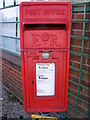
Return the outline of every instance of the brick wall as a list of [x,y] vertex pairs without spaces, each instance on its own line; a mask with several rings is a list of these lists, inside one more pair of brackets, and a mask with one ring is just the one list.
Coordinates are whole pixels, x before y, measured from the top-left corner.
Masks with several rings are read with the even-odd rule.
[[[89,82],[90,74],[89,76],[88,72],[90,69],[90,61],[89,63],[90,58],[87,56],[83,56],[82,69],[88,71],[86,72],[82,71],[80,84],[85,85],[85,86],[90,87],[90,80]],[[78,84],[71,83],[70,81],[69,86],[69,92],[76,96],[77,96],[78,92],[78,85],[80,73],[80,71],[76,69],[72,68],[71,68],[69,73],[70,79],[77,83]],[[83,22],[73,22],[72,27],[72,35],[78,36],[82,36],[83,34]],[[73,38],[72,37],[71,44],[71,51],[77,52],[81,53],[82,47],[82,39],[78,38],[79,39]],[[84,112],[87,116],[88,114],[88,103],[86,103],[81,100],[79,100],[78,103],[78,110],[83,113],[83,114],[80,114],[78,111],[77,116],[80,118],[85,117],[84,115]],[[76,67],[76,68],[80,68],[80,64],[81,56],[82,55],[74,54],[75,53],[71,54],[70,59],[70,65]],[[84,100],[88,101],[90,98],[88,89],[87,89],[82,86],[80,86],[79,97]],[[68,100],[68,105],[69,103],[72,107],[76,108],[76,106],[77,98],[76,98],[73,96],[69,95]],[[84,52],[85,54],[89,54],[90,52],[90,41],[85,39],[84,42]],[[83,12],[74,12],[73,15],[73,19],[82,19],[83,21],[84,16]],[[87,22],[85,25],[85,37],[90,37],[90,22]],[[75,110],[70,108],[71,107],[68,107],[67,114],[70,116],[75,117]],[[90,20],[90,12],[87,12],[86,16],[87,17],[85,18]]]
[[[12,91],[13,92],[21,99],[23,98],[22,95],[22,82],[21,73],[20,58],[10,55],[7,53],[3,52],[2,57],[3,55],[2,63],[0,61],[0,64],[2,64],[2,76],[3,83],[9,87]],[[75,117],[75,109],[73,109],[70,107],[76,108],[76,104],[77,98],[73,96],[73,95],[77,96],[78,90],[78,86],[79,76],[80,72],[78,70],[70,68],[70,79],[77,83],[78,84],[76,84],[69,82],[69,93],[72,93],[72,95],[68,95],[68,103],[71,107],[68,106],[67,113],[68,116]],[[73,35],[82,36],[83,30],[83,24],[81,21],[80,23],[74,22],[72,25],[72,33]],[[72,38],[71,45],[71,49],[72,51],[81,52],[82,47],[82,41],[83,40],[79,39]],[[76,54],[71,54],[70,59],[70,65],[75,66],[75,67],[80,68],[80,62],[81,56]],[[78,103],[78,110],[79,110],[83,113],[89,114],[88,113],[88,104],[84,102],[81,100],[79,100]],[[86,74],[83,70],[81,77],[81,81],[80,83],[89,87],[90,85],[89,77],[88,71]],[[84,88],[85,87],[80,87],[80,90],[79,94],[80,98],[84,99],[84,100],[88,101],[89,99],[88,89]],[[87,70],[87,71],[90,70],[90,58],[86,56],[83,56],[83,60],[82,69]],[[86,54],[90,53],[90,48],[89,50],[90,42],[87,40],[85,40],[84,43],[84,53],[86,53]],[[84,14],[82,12],[78,13],[74,12],[73,15],[73,19],[83,19]],[[86,23],[85,31],[85,35],[86,37],[90,37],[90,23]],[[90,14],[88,11],[85,18],[90,19]],[[78,112],[78,117],[85,117],[85,116],[79,113]]]
[[[20,62],[20,58],[16,57],[4,52],[2,52],[2,82],[8,87],[12,90],[12,92],[16,94],[18,98],[23,99],[22,92],[22,82],[21,69]],[[0,63],[1,65],[1,61]]]

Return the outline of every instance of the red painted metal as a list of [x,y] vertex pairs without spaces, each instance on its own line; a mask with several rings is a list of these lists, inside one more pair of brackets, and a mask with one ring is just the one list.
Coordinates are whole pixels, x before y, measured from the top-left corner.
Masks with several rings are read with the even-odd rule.
[[[24,108],[26,112],[62,112],[66,110],[67,108],[68,86],[69,72],[69,66],[70,46],[70,12],[71,14],[70,7],[70,3],[68,2],[22,2],[20,5],[20,42],[21,54],[22,74],[23,95],[24,104]],[[55,65],[55,95],[53,96],[37,96],[36,93],[36,63],[54,63]],[[46,59],[42,59],[42,53],[44,52],[48,52],[50,58]]]

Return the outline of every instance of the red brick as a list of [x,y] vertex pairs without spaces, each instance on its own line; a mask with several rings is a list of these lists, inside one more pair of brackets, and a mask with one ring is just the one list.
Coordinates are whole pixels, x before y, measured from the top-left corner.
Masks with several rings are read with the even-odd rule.
[[72,61],[75,61],[80,62],[80,57],[81,59],[80,55],[71,54],[70,58],[71,58]]
[[90,65],[90,58],[88,56],[87,59],[87,65]]
[[82,66],[84,64],[86,64],[87,57],[83,56]]
[[86,19],[90,19],[90,13],[89,11],[86,15]]
[[89,92],[88,89],[84,89],[83,91],[83,95],[84,94],[89,97],[90,95],[87,93]]
[[82,72],[81,76],[81,80],[84,80],[86,77],[86,73]]
[[88,104],[84,102],[82,102],[82,106],[86,109],[88,110]]
[[74,88],[69,87],[69,89],[68,89],[70,93],[71,93],[77,96],[77,90],[73,89]]
[[88,114],[88,104],[85,103],[79,100],[78,105],[78,109],[82,112],[86,114]]
[[88,101],[89,97],[88,94],[88,90],[84,89],[83,91],[79,93],[79,96],[85,100]]
[[72,25],[72,29],[84,30],[83,29],[83,23],[79,22],[81,23],[73,23]]
[[76,67],[80,68],[80,63],[79,63],[76,61],[72,61],[71,65]]
[[[16,82],[19,82],[21,85],[21,80],[19,80],[18,76],[17,78],[11,74],[10,73],[8,77],[8,73],[9,72],[2,70],[5,72],[2,72],[2,76],[5,75],[6,75],[6,78],[7,76],[11,81]],[[15,81],[13,81],[13,80],[14,80]]]
[[73,101],[71,102],[76,103],[76,100],[78,100],[74,97],[70,95],[68,95],[69,101]]
[[13,64],[3,59],[2,64],[3,65],[2,70],[2,75],[4,84],[6,84],[18,97],[22,98],[21,94],[22,88],[22,84],[20,83],[22,83],[21,79],[22,81],[21,76],[21,68],[16,66]]
[[85,37],[90,37],[90,31],[88,30],[86,31],[85,32]]
[[77,52],[81,52],[81,47],[75,46],[76,45],[71,45],[71,50]]
[[79,78],[79,76],[77,76],[71,75],[71,79],[74,81],[78,82]]
[[70,83],[69,86],[69,91],[74,94],[77,95],[78,86],[72,83]]
[[90,76],[89,74],[86,74],[86,78],[84,79],[89,80]]
[[72,18],[75,19],[76,19],[76,13],[73,13]]
[[85,65],[82,65],[82,69],[87,70],[87,71],[90,70],[90,65],[89,67],[86,63]]
[[[73,61],[75,61],[79,63],[81,62],[81,56],[79,55],[73,54],[72,53],[70,57],[73,63]],[[86,64],[87,60],[87,57],[83,56],[83,64]]]
[[[82,21],[84,17],[84,13],[73,13],[73,19],[76,19],[74,18],[78,19],[82,19]],[[90,12],[86,13],[86,19],[90,19],[90,13],[88,13]]]
[[68,104],[69,104],[74,107],[76,107],[76,98],[69,95],[68,96]]
[[[76,30],[74,29],[72,29],[72,35],[75,35],[76,34]],[[72,39],[73,39],[73,38],[72,37]]]
[[72,69],[70,69],[69,73],[75,76],[79,77],[79,71]]
[[83,19],[84,18],[84,14],[82,13],[76,13],[76,19]]
[[6,75],[6,73],[2,74],[5,75],[1,77],[4,77],[10,84],[14,85],[12,86],[20,90],[22,89],[22,87],[21,83],[17,83],[19,82],[17,81],[11,77]]
[[82,40],[77,39],[73,38],[72,39],[71,45],[81,46],[82,44]]
[[86,80],[81,80],[80,84],[81,83],[83,85],[90,87],[89,82]]
[[83,35],[83,31],[81,30],[76,30],[76,31],[75,35],[78,36],[82,36]]
[[77,117],[78,119],[82,119],[86,120],[86,117],[78,112],[77,113]]
[[[81,30],[83,30],[83,23],[81,22],[77,22],[79,23],[73,23],[72,25],[72,29]],[[90,29],[89,25],[90,27],[90,23],[86,23],[85,26],[85,30],[89,30]]]
[[84,40],[84,48],[89,48],[89,46],[90,42],[88,40]]
[[71,118],[75,118],[75,110],[71,109],[69,106],[67,109],[67,116],[68,114]]
[[[83,7],[84,7],[84,4],[74,4],[73,7],[78,7],[76,8]],[[74,2],[77,2],[79,0],[74,0]],[[85,0],[83,0],[83,1],[84,1]]]

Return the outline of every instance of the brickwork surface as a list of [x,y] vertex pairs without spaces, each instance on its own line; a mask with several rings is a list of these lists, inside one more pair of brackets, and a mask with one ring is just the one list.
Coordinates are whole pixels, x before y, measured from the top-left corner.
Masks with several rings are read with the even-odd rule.
[[[89,82],[90,74],[89,76],[88,72],[90,69],[90,58],[87,56],[83,56],[82,69],[88,71],[86,72],[82,71],[81,78],[80,84],[81,82],[81,84],[86,86],[89,87],[90,85],[90,80]],[[71,81],[72,80],[77,83],[77,84],[71,83],[70,81],[69,86],[69,92],[76,96],[77,96],[78,92],[78,84],[80,74],[80,71],[75,69],[71,68],[69,73],[69,77]],[[72,27],[72,35],[79,36],[83,36],[83,22],[73,22]],[[81,118],[85,117],[83,113],[87,115],[88,115],[88,103],[83,102],[85,101],[79,100],[78,103],[78,109],[82,114],[79,113],[79,111],[77,115],[80,119]],[[73,38],[72,37],[71,44],[71,51],[77,52],[81,53],[82,47],[82,39],[78,38],[79,39]],[[70,65],[76,67],[76,68],[80,68],[81,55],[73,54],[71,54],[70,59]],[[89,93],[88,89],[82,86],[80,86],[79,97],[83,99],[84,100],[88,101],[90,96],[89,97],[88,91]],[[76,107],[77,98],[76,98],[73,96],[69,95],[68,100],[69,105],[74,107],[75,109]],[[84,52],[85,54],[89,54],[90,52],[90,41],[86,39],[84,41]],[[82,12],[77,12],[79,13],[74,12],[72,18],[75,19],[82,19],[82,21],[84,17],[84,13]],[[85,37],[90,37],[90,22],[86,22],[85,27]],[[73,108],[68,107],[68,115],[74,117],[75,117],[75,110],[71,109]],[[90,12],[87,12],[86,16],[87,17],[85,18],[90,20]]]
[[[21,99],[23,99],[22,90],[22,80],[21,71],[21,67],[11,62],[6,60],[7,59],[2,59],[2,82],[12,90],[12,92],[13,92]],[[14,62],[15,58],[14,56],[14,60],[12,56],[12,58]],[[19,60],[20,62],[20,59]]]

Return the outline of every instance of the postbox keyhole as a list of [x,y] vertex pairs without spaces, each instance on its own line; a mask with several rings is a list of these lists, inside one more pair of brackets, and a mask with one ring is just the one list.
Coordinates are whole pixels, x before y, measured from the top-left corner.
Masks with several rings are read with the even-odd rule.
[[32,81],[32,84],[34,84],[34,81]]

